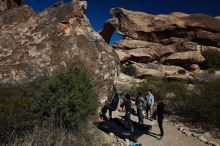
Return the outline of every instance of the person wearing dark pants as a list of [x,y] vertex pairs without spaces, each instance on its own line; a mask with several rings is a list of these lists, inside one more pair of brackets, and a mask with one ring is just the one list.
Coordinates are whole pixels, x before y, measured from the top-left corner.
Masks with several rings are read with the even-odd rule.
[[158,124],[160,131],[160,137],[158,137],[158,140],[162,139],[162,138],[164,134],[163,126],[164,112],[164,104],[162,100],[164,99],[161,97],[160,96],[159,101],[157,107],[157,116]]
[[101,119],[107,120],[106,114],[108,109],[109,111],[109,118],[112,119],[112,111],[115,111],[117,108],[119,101],[120,96],[116,93],[115,94],[111,102],[111,103],[104,105],[104,106],[101,110],[100,115]]
[[125,110],[125,127],[129,129],[129,130],[133,132],[133,127],[132,122],[130,117],[131,115],[131,103],[130,96],[131,95],[127,94],[125,96],[125,104],[124,102]]

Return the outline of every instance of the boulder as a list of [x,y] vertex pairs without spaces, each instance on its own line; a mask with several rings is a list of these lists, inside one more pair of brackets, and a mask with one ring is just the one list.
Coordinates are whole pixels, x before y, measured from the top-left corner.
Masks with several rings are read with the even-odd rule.
[[192,74],[183,68],[182,67],[169,65],[170,66],[160,64],[148,63],[149,64],[137,63],[133,63],[135,64],[131,64],[135,67],[137,71],[137,78],[142,78],[140,79],[151,77],[163,78],[175,76],[179,75],[179,71],[182,70],[186,73],[183,74],[185,75],[188,81],[188,78],[192,78],[191,75]]
[[131,11],[121,8],[112,8],[111,11],[112,16],[119,20],[119,25],[118,29],[120,34],[127,37],[137,40],[143,40],[147,41],[160,43],[162,39],[166,39],[171,37],[182,38],[186,38],[191,41],[204,45],[220,47],[220,20],[210,16],[203,14],[194,14],[174,13],[167,15],[153,15],[141,12],[137,12]]
[[191,72],[198,73],[201,71],[199,65],[197,64],[191,64],[190,69]]
[[148,54],[148,50],[144,49],[133,49],[135,50],[130,50],[126,51],[122,50],[115,50],[117,54],[118,55],[121,62],[123,63],[129,61],[127,60],[131,60],[137,62],[144,62],[146,63],[154,60],[155,57],[151,55],[153,54]]
[[[117,71],[115,55],[116,56],[114,51],[105,41],[101,36],[92,29],[87,18],[83,13],[84,9],[81,2],[76,1],[48,9],[38,14],[32,12],[31,8],[24,6],[8,10],[7,13],[2,13],[0,16],[1,25],[0,30],[0,63],[1,67],[0,72],[0,83],[5,85],[9,83],[13,85],[25,82],[38,82],[43,77],[50,75],[55,70],[75,64],[83,67],[90,76],[93,84],[98,93],[100,98],[111,95],[112,85]],[[23,16],[19,17],[17,16],[22,14]],[[12,18],[16,15],[16,19]]]
[[115,43],[113,47],[117,50],[115,51],[118,52],[118,55],[121,56],[121,61],[131,60],[137,62],[146,62],[144,63],[155,61],[153,60],[157,60],[162,57],[174,53],[174,51],[168,46],[164,46],[160,44],[156,43],[149,42],[145,41],[133,40],[123,39],[125,40],[121,40]]
[[174,47],[172,47],[176,52],[180,52],[195,51],[200,51],[200,47],[201,48],[199,44],[194,42],[189,41],[184,39],[176,38],[171,38],[172,41],[174,41],[176,42],[171,45]]
[[129,76],[123,73],[120,73],[118,77],[117,78],[114,83],[115,87],[116,87],[117,93],[121,94],[126,93],[130,93],[134,87],[136,87],[140,85],[144,80],[142,80],[135,78]]
[[131,57],[130,54],[129,54],[122,50],[115,50],[116,53],[119,58],[120,63],[121,62],[125,62]]
[[165,59],[164,64],[171,65],[177,65],[187,67],[189,65],[194,64],[201,63],[205,61],[205,59],[202,55],[201,52],[197,51],[189,51],[185,52],[178,52],[169,56]]
[[163,45],[156,43],[145,41],[138,40],[128,39],[123,39],[119,41],[114,44],[113,47],[117,49],[128,50],[140,48],[150,48],[155,49],[160,47],[164,47]]
[[192,81],[193,79],[193,77],[191,76],[179,74],[177,75],[169,75],[165,77],[169,80],[176,81]]
[[220,48],[209,46],[201,46],[201,50],[202,52],[213,51],[220,52]]

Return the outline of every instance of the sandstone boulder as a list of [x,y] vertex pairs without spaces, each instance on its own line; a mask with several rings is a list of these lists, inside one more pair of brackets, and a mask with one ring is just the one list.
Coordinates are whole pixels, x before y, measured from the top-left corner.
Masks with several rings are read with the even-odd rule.
[[131,40],[125,39],[119,41],[114,44],[114,48],[115,48],[117,53],[120,53],[117,55],[121,56],[121,61],[131,60],[136,62],[140,62],[144,63],[151,62],[155,60],[157,60],[162,57],[174,53],[174,51],[168,46],[164,46],[160,44],[143,41],[135,40]]
[[174,44],[173,42],[172,47],[176,52],[180,52],[195,51],[200,51],[200,47],[201,48],[199,44],[194,42],[189,41],[184,39],[178,38],[171,38],[171,40],[175,42]]
[[170,65],[170,66],[159,64],[150,63],[146,64],[140,63],[133,63],[135,64],[131,64],[135,67],[137,71],[137,76],[135,77],[139,78],[144,79],[142,78],[154,77],[161,78],[175,76],[179,75],[179,71],[183,71],[185,72],[184,75],[189,77],[190,79],[192,74],[183,68],[178,66],[174,66]]
[[187,75],[183,75],[179,74],[177,75],[170,75],[165,77],[169,80],[176,81],[192,81],[193,79],[193,77]]
[[[29,7],[25,6],[25,8],[16,8],[8,11],[8,13],[3,13],[0,17],[2,23],[0,29],[0,67],[1,65],[0,74],[0,83],[5,84],[10,83],[14,84],[22,82],[36,82],[43,76],[48,76],[55,70],[61,67],[66,67],[72,64],[77,64],[83,66],[90,76],[97,91],[100,97],[109,96],[110,94],[114,78],[116,75],[116,69],[115,52],[102,38],[98,33],[94,32],[90,25],[90,24],[83,12],[84,8],[81,7],[81,2],[74,2],[48,9],[38,14],[33,13]],[[23,14],[26,16],[19,17],[15,20],[10,13],[18,14],[17,15]],[[6,21],[6,18],[11,21]],[[24,11],[28,11],[25,14]]]
[[211,51],[213,51],[220,52],[220,48],[209,46],[202,46],[201,49],[202,52]]
[[197,64],[192,64],[190,67],[190,71],[195,73],[199,73],[201,71],[199,65]]
[[185,67],[189,65],[194,64],[200,63],[205,61],[205,59],[199,51],[189,51],[185,52],[180,52],[173,54],[169,56],[165,59],[164,64],[184,66]]
[[122,50],[115,50],[116,53],[118,57],[120,62],[125,62],[131,57],[130,54],[129,54]]
[[136,87],[140,85],[144,80],[142,80],[134,78],[122,73],[120,73],[117,79],[114,83],[117,91],[120,94],[127,93],[131,92],[134,87],[136,86]]
[[135,50],[130,50],[126,51],[122,50],[115,50],[118,56],[119,56],[120,62],[122,62],[123,63],[128,61],[129,60],[137,62],[144,62],[146,63],[151,61],[154,60],[154,56],[151,56],[153,55],[147,53],[148,51],[144,49],[133,49]]

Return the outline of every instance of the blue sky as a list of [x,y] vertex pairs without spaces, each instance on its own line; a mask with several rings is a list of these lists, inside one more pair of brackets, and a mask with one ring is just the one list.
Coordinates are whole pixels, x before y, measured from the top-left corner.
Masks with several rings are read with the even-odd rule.
[[[109,12],[111,8],[116,7],[122,7],[130,10],[141,11],[152,14],[168,14],[172,12],[198,13],[203,13],[214,16],[220,16],[220,0],[87,0],[88,5],[88,9],[86,11],[86,16],[88,17],[93,28],[97,31],[101,30],[102,27],[105,21],[111,17]],[[35,11],[39,12],[52,5],[58,1],[59,0],[26,0],[26,4],[30,5]],[[119,35],[115,34],[112,39],[111,43],[121,38]],[[72,0],[64,0],[64,2],[69,2]]]

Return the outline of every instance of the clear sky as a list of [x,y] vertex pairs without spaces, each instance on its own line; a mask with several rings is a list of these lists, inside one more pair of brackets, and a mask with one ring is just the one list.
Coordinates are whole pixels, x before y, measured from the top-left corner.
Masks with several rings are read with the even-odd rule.
[[[87,0],[88,5],[88,9],[86,11],[86,16],[88,17],[93,28],[97,31],[101,30],[102,27],[105,21],[111,17],[109,12],[111,8],[116,7],[122,7],[131,10],[137,11],[141,11],[152,14],[168,14],[172,12],[198,13],[203,13],[214,16],[220,16],[220,0]],[[60,0],[26,0],[26,4],[30,5],[35,11],[39,12],[59,1]],[[114,35],[112,39],[112,43],[116,40],[120,39],[120,35]],[[64,2],[69,2],[72,0],[64,0]]]

